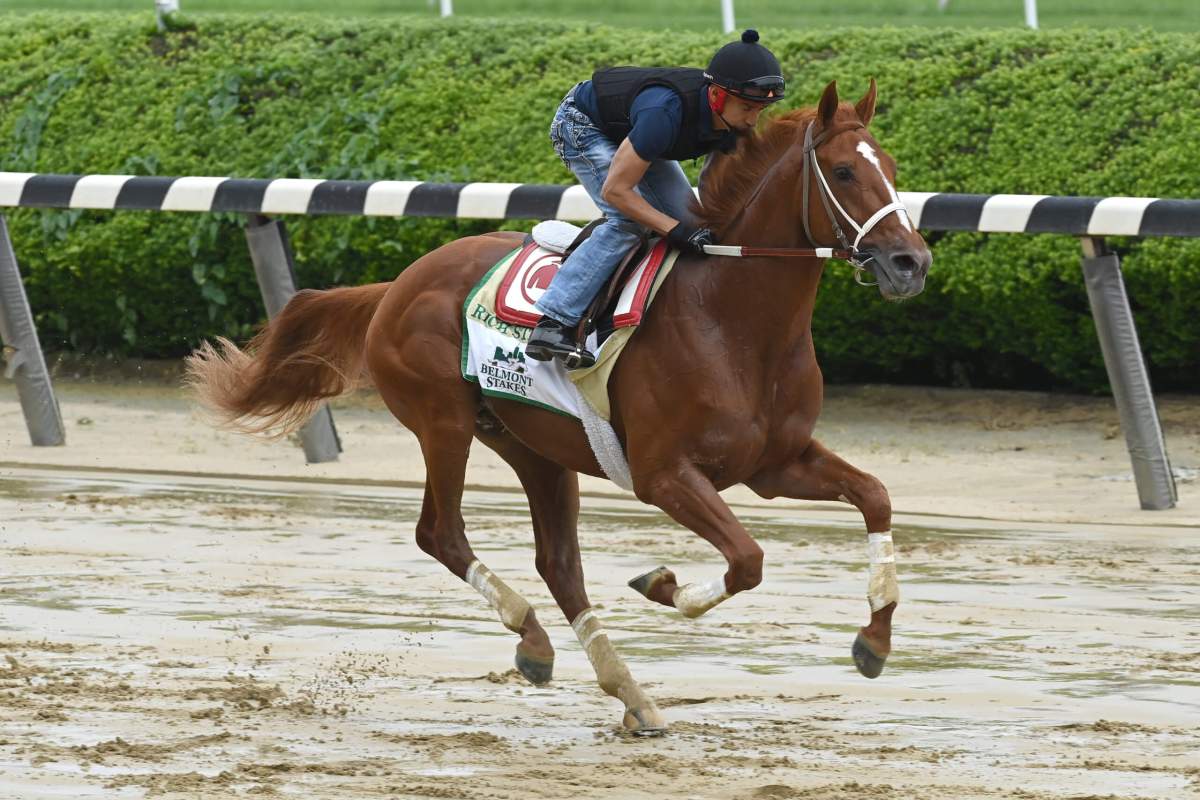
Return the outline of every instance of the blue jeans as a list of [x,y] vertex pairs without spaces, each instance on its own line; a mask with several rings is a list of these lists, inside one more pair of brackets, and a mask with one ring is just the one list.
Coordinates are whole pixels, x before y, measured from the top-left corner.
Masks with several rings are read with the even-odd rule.
[[[641,226],[602,199],[601,192],[618,145],[610,140],[587,115],[574,105],[573,89],[565,98],[554,116],[550,130],[550,138],[559,157],[574,174],[605,217],[605,221],[564,261],[550,286],[536,304],[538,310],[566,325],[575,325],[586,311],[589,304],[602,289],[624,256],[634,245]],[[676,161],[655,160],[651,165],[636,189],[639,195],[659,211],[681,221],[693,219],[688,205],[694,197],[690,182]]]

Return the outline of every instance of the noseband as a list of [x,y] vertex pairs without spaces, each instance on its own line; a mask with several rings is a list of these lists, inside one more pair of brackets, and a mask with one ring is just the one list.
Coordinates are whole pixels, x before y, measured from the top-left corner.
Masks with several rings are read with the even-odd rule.
[[[812,122],[806,129],[803,150],[803,162],[802,179],[804,187],[802,206],[802,217],[805,233],[810,242],[816,245],[816,240],[811,230],[809,221],[810,169],[818,176],[819,195],[835,234],[845,250],[850,251],[847,260],[855,269],[854,280],[861,285],[868,286],[877,285],[863,280],[862,275],[873,256],[863,254],[859,249],[860,242],[882,219],[892,213],[907,213],[903,203],[895,201],[886,205],[877,211],[861,226],[846,212],[835,196],[817,160],[816,147],[844,132],[866,127],[860,123],[824,130],[814,138],[813,133],[816,123]],[[839,223],[835,208],[858,234],[851,243]]]

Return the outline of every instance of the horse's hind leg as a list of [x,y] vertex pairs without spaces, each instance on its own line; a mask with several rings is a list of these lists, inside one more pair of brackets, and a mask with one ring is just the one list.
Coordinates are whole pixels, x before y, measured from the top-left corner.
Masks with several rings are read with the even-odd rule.
[[461,505],[466,466],[474,431],[478,397],[474,388],[454,375],[445,380],[421,387],[428,402],[415,402],[411,384],[398,391],[394,382],[378,381],[380,391],[391,410],[419,439],[427,470],[426,487],[422,511],[415,534],[418,546],[476,589],[498,613],[504,626],[521,636],[516,653],[516,666],[533,684],[549,681],[555,652],[531,605],[502,581],[476,557],[466,537]]
[[899,598],[894,551],[891,538],[891,503],[886,489],[879,480],[847,463],[814,439],[805,451],[792,463],[781,469],[755,476],[747,485],[766,499],[779,496],[810,500],[839,500],[853,504],[863,515],[868,535],[869,574],[868,587],[871,621],[859,631],[852,649],[855,664],[864,677],[873,678],[879,675],[890,652],[892,616]]
[[529,500],[536,545],[536,566],[566,618],[571,623],[595,670],[602,689],[625,704],[624,725],[636,734],[653,734],[663,731],[666,725],[653,701],[646,696],[614,649],[590,605],[585,589],[576,529],[579,506],[578,481],[576,473],[546,459],[526,447],[485,412],[475,435],[498,453],[516,471]]

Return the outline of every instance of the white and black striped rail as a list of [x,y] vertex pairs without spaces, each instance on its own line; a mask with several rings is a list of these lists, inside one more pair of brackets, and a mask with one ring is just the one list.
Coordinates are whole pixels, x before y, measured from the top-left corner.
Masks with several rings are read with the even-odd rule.
[[[253,179],[210,177],[145,177],[102,175],[70,175],[0,172],[0,207],[19,207],[318,215],[406,216],[493,219],[542,219],[591,220],[600,214],[581,186],[505,183],[434,183],[414,181],[354,181],[307,179]],[[1145,198],[903,192],[899,193],[917,227],[928,230],[1069,234],[1083,236],[1115,235],[1200,237],[1200,200]]]
[[[270,310],[272,293],[278,290],[289,296],[292,291],[290,253],[281,221],[264,219],[275,214],[591,220],[600,213],[581,186],[504,183],[433,183],[414,181],[365,181],[43,174],[0,172],[0,207],[245,213],[249,216],[247,235],[259,280]],[[1118,197],[1063,197],[1036,195],[982,195],[908,192],[900,195],[916,226],[924,230],[1067,234],[1082,237],[1085,283],[1130,452],[1142,508],[1157,509],[1174,507],[1177,495],[1117,256],[1106,249],[1104,236],[1200,237],[1200,200]],[[32,316],[0,213],[0,340],[21,359],[23,353],[40,353]],[[310,461],[333,460],[340,449],[328,412],[304,446]],[[37,363],[39,384],[22,392],[23,409],[37,404],[58,411],[43,361]],[[44,424],[47,434],[40,439],[31,414],[25,413],[34,444],[63,442],[61,417]],[[17,335],[8,317],[18,320],[22,335]]]

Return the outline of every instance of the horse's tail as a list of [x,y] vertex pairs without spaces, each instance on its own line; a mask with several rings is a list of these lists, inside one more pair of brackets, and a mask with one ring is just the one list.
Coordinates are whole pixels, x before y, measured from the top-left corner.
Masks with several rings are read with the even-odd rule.
[[302,426],[326,398],[337,396],[368,383],[364,364],[365,336],[368,325],[390,284],[380,283],[357,287],[299,291],[275,317],[242,350],[226,338],[218,338],[216,347],[207,341],[187,358],[187,384],[222,428],[280,437]]

